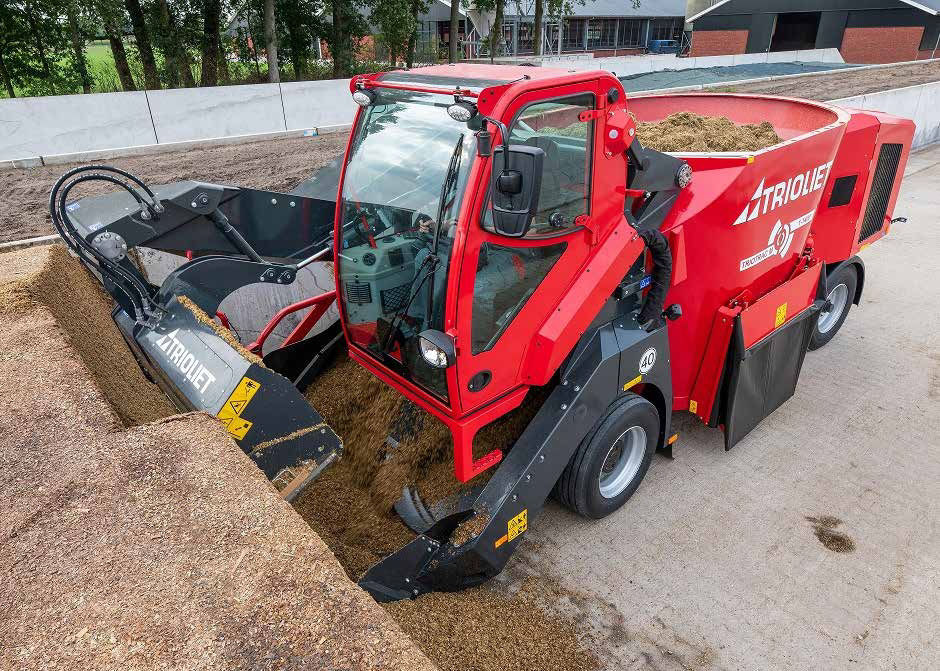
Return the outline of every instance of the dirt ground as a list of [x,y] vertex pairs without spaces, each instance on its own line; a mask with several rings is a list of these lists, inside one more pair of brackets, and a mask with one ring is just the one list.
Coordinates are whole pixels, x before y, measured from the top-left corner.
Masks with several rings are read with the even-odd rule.
[[759,82],[726,88],[722,90],[744,93],[753,93],[797,97],[822,101],[833,100],[879,91],[932,82],[940,80],[940,61],[921,63],[856,71],[850,69],[824,74],[793,78],[780,81]]
[[[301,137],[233,145],[190,149],[182,151],[105,160],[99,162],[122,168],[141,178],[146,183],[155,185],[184,180],[193,180],[278,191],[289,191],[316,170],[344,152],[347,136],[345,132],[309,138]],[[74,165],[57,165],[0,172],[0,201],[5,205],[0,211],[0,242],[54,233],[48,211],[49,194],[56,180]],[[82,194],[93,193],[91,187]]]

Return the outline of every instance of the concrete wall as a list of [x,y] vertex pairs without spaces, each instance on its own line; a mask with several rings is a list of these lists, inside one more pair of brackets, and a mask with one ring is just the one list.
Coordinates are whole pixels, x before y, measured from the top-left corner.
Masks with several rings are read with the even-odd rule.
[[874,110],[912,119],[917,126],[912,146],[914,150],[940,141],[940,81],[925,84],[879,92],[831,101],[839,105],[852,108]]
[[351,123],[356,108],[349,95],[347,79],[283,84],[270,84],[11,99],[0,100],[0,166],[10,162],[17,167],[41,164],[47,156],[53,163],[81,159],[73,155],[96,151],[101,156],[136,153],[134,148],[149,149],[156,146],[308,130],[315,132]]
[[653,55],[601,58],[586,60],[576,60],[564,65],[570,69],[582,71],[599,69],[611,71],[620,76],[667,70],[678,70],[698,68],[721,67],[745,64],[776,62],[811,62],[840,63],[844,62],[838,50],[834,49],[806,50],[782,52],[681,58],[672,55]]

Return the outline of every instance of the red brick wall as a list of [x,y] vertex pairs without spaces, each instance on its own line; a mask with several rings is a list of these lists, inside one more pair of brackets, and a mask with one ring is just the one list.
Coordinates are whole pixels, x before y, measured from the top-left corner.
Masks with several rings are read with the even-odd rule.
[[934,58],[940,58],[940,48],[938,48],[935,55],[933,49],[919,51],[917,59],[920,60],[924,60]]
[[847,63],[886,63],[918,60],[919,48],[924,29],[921,25],[909,27],[882,27],[846,28],[840,52]]
[[724,30],[722,31],[697,31],[693,32],[691,56],[696,57],[741,54],[745,54],[749,30]]

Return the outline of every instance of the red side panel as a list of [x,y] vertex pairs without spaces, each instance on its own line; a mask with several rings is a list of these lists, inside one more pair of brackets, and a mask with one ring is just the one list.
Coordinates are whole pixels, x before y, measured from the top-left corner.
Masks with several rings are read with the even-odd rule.
[[751,304],[740,313],[745,348],[749,348],[807,308],[814,300],[820,275],[820,262],[817,261],[797,276],[769,292],[759,300]]
[[[876,112],[854,110],[838,152],[811,231],[814,237],[816,255],[828,263],[843,261],[853,255],[861,248],[887,234],[909,154],[914,131],[914,122]],[[884,145],[901,145],[900,157],[888,197],[887,209],[880,227],[872,235],[862,235],[862,229],[869,203],[874,195],[875,200],[886,197],[875,173]],[[855,180],[849,201],[838,199],[839,184],[847,180]],[[880,212],[877,202],[873,209],[877,216]]]

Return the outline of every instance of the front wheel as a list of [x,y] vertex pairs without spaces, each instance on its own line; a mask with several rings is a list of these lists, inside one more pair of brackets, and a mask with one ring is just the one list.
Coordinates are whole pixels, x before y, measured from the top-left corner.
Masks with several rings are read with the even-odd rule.
[[621,507],[638,488],[649,467],[658,442],[660,423],[659,413],[649,401],[633,393],[614,400],[605,415],[584,439],[555,485],[555,496],[565,506],[585,517],[597,519],[607,516]]
[[827,278],[827,287],[829,292],[827,297],[830,307],[828,311],[821,312],[809,345],[809,350],[815,350],[823,346],[833,339],[843,324],[854,301],[857,283],[857,272],[854,265],[848,265],[841,268]]

